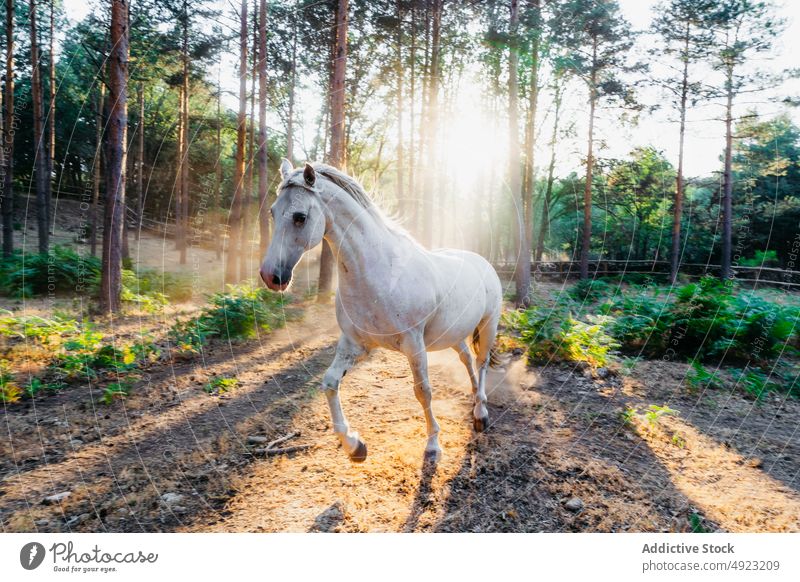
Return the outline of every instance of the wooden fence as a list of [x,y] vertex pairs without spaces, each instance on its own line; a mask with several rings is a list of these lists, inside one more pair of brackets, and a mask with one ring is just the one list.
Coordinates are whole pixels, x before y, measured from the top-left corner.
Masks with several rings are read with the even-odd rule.
[[[589,262],[589,278],[610,276],[647,275],[662,279],[666,278],[670,271],[670,262],[661,260],[651,261],[594,260]],[[763,285],[800,290],[800,271],[796,271],[777,268],[765,267],[732,266],[733,279],[740,283],[756,286]],[[532,274],[536,280],[554,280],[577,279],[580,275],[580,263],[576,261],[545,261],[532,265]],[[719,276],[722,267],[712,264],[685,264],[680,264],[680,275],[698,278],[704,276]],[[503,263],[494,265],[500,275],[512,276],[515,270],[514,264]]]

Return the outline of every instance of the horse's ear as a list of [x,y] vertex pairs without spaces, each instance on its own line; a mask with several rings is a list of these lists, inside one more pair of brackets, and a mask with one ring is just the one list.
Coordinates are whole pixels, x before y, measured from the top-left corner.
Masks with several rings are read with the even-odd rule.
[[316,179],[316,174],[314,168],[308,163],[306,163],[303,174],[306,185],[313,187],[315,183]]
[[286,179],[291,172],[293,168],[292,163],[287,159],[283,157],[280,167],[280,172],[283,179]]

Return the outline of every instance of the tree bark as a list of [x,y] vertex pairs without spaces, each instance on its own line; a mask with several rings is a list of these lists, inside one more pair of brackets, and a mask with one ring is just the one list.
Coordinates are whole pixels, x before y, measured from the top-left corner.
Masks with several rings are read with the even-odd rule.
[[[531,273],[530,265],[533,233],[533,202],[536,184],[535,161],[536,135],[535,129],[539,90],[538,85],[539,63],[539,50],[540,44],[538,32],[534,32],[530,48],[531,69],[528,93],[528,109],[525,130],[525,144],[524,183],[522,201],[523,205],[524,237],[521,243],[519,251],[528,266],[518,275],[522,278],[518,283],[524,293],[521,297],[527,297],[530,291]],[[533,0],[532,4],[537,13],[540,9],[539,0]]]
[[[266,117],[268,96],[267,89],[267,7],[266,0],[260,0],[259,37],[259,116],[258,139],[258,181],[259,203],[260,251],[263,258],[269,244],[270,234],[268,188],[268,158]],[[291,128],[292,107],[294,88],[294,57],[295,51],[293,47],[292,84],[290,96],[290,119],[289,124]]]
[[48,153],[48,148],[44,140],[43,97],[36,17],[37,10],[35,0],[30,0],[29,4],[30,12],[30,46],[32,69],[31,89],[33,105],[34,136],[37,213],[38,241],[38,249],[40,253],[47,253],[49,249],[50,205],[50,183]]
[[[99,209],[101,170],[103,151],[102,139],[103,133],[103,115],[105,99],[105,90],[106,88],[105,79],[101,78],[98,81],[98,90],[95,117],[95,154],[93,162],[93,190],[91,212],[91,222],[92,228],[91,232],[90,245],[92,257],[97,255],[97,235],[99,223]],[[102,74],[102,68],[100,72]]]
[[681,89],[679,137],[679,150],[676,180],[676,190],[673,211],[672,244],[670,260],[670,284],[676,283],[679,268],[681,245],[681,223],[684,192],[684,149],[688,86],[689,49],[690,35],[690,22],[686,22],[684,51],[683,55],[684,61]]
[[253,254],[252,235],[252,224],[249,207],[252,203],[254,190],[255,136],[255,102],[258,61],[258,27],[257,16],[258,6],[256,0],[253,1],[253,26],[251,72],[250,105],[250,112],[248,122],[248,136],[247,159],[245,170],[245,195],[242,201],[242,226],[244,234],[242,238],[243,244],[243,251],[240,258],[240,280],[245,280],[249,278],[249,270],[252,263]]
[[294,114],[296,83],[297,61],[297,19],[293,19],[292,57],[291,66],[291,76],[289,97],[287,125],[287,136],[286,157],[290,162],[294,163]]
[[726,131],[726,139],[725,143],[722,209],[722,249],[720,278],[724,281],[732,278],[732,196],[733,186],[732,163],[732,148],[733,142],[732,127],[733,81],[733,66],[729,65],[727,70],[726,83],[727,98],[725,123]]
[[117,313],[121,307],[122,234],[125,204],[127,108],[128,50],[128,22],[127,18],[128,6],[127,0],[112,0],[111,41],[111,52],[109,58],[109,85],[108,158],[106,166],[107,178],[107,194],[106,199],[100,300],[101,310],[105,313]]
[[[222,178],[221,147],[221,129],[222,125],[221,108],[221,97],[222,93],[221,84],[221,61],[220,59],[218,70],[217,94],[216,137],[216,154],[215,177],[215,187],[214,192],[217,211],[221,208],[222,191],[221,193]],[[217,212],[212,231],[215,235],[215,251],[217,260],[221,259],[223,247],[222,224]]]
[[410,216],[406,217],[412,231],[416,230],[418,214],[418,207],[415,188],[415,142],[416,120],[415,116],[416,90],[416,3],[412,2],[410,8],[410,38],[409,57],[410,61],[409,82],[409,124],[408,161],[408,189],[410,198],[407,205],[411,207]]
[[140,83],[138,91],[139,120],[138,135],[137,178],[137,210],[136,215],[138,222],[138,227],[135,233],[135,239],[139,240],[143,222],[144,200],[143,180],[144,166],[144,147],[145,143],[144,136],[145,127],[144,118],[144,84]]
[[48,175],[52,177],[52,165],[55,159],[55,132],[56,110],[56,77],[54,47],[54,40],[55,20],[54,16],[55,4],[55,0],[50,0],[50,16],[49,59],[49,143],[49,154],[48,158],[50,166]]
[[175,216],[175,229],[176,235],[175,242],[176,248],[182,256],[185,248],[185,233],[183,229],[182,211],[183,209],[182,199],[183,191],[183,169],[185,150],[183,139],[184,137],[183,125],[184,121],[183,108],[184,104],[183,93],[183,85],[181,84],[178,89],[178,115],[177,138],[177,158],[178,162],[176,175],[175,202],[174,214]]
[[508,95],[509,111],[509,180],[510,194],[516,205],[517,231],[516,236],[517,250],[515,273],[515,301],[517,305],[527,305],[531,270],[529,253],[524,252],[527,227],[525,223],[523,194],[521,186],[521,158],[519,134],[518,42],[518,36],[519,13],[518,0],[511,0],[509,52]]
[[440,73],[440,52],[441,30],[442,0],[433,0],[432,10],[430,64],[428,84],[428,98],[426,132],[426,144],[425,149],[427,165],[425,169],[425,182],[423,206],[423,238],[427,247],[432,247],[433,243],[435,204],[435,188],[434,183],[435,173],[435,165],[433,161],[436,151],[436,144],[438,132],[438,120]]
[[406,199],[404,189],[404,144],[403,121],[403,87],[404,81],[402,51],[403,35],[402,36],[403,13],[401,0],[396,0],[396,7],[397,28],[396,51],[396,96],[397,118],[397,140],[396,193],[399,215],[405,218],[406,212]]
[[4,168],[3,185],[2,210],[3,256],[7,257],[12,255],[14,247],[13,240],[13,208],[14,204],[13,181],[13,175],[14,127],[14,36],[13,26],[14,22],[14,0],[6,0],[6,56],[5,109],[3,155]]
[[225,274],[226,283],[235,283],[239,274],[238,263],[240,258],[242,231],[241,227],[242,203],[244,184],[244,173],[247,109],[247,83],[248,29],[247,0],[242,0],[241,5],[239,82],[239,109],[237,119],[237,139],[234,180],[234,191],[231,209],[229,236]]
[[[334,54],[331,93],[331,114],[330,149],[329,160],[331,165],[343,170],[346,162],[344,129],[345,115],[345,83],[347,48],[348,4],[348,0],[339,0],[336,18],[336,41]],[[333,271],[335,258],[327,241],[323,240],[318,287],[318,302],[327,302],[332,288]]]
[[181,225],[179,230],[180,234],[180,264],[187,264],[188,237],[189,199],[189,59],[189,23],[188,0],[183,0],[182,29],[182,48],[181,52],[182,70],[182,86],[181,97],[182,101],[181,112],[182,117],[181,124],[181,137],[180,142],[182,146],[180,166],[181,175],[180,184],[180,210],[179,214]]
[[549,229],[550,219],[550,206],[552,198],[552,193],[554,181],[554,171],[556,160],[556,150],[562,94],[562,86],[557,80],[554,92],[554,120],[550,144],[550,158],[548,169],[547,181],[543,203],[537,242],[534,259],[535,263],[540,263],[544,250],[545,232]]
[[584,195],[582,241],[580,257],[580,279],[588,279],[588,261],[591,238],[592,221],[591,219],[592,201],[593,157],[593,136],[596,105],[598,97],[596,84],[597,68],[597,40],[595,36],[593,43],[592,61],[589,88],[590,109],[586,167],[586,179]]

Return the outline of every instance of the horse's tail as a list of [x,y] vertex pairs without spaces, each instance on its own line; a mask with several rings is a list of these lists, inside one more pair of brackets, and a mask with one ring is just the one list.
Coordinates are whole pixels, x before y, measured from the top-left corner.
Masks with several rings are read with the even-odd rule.
[[[490,367],[495,368],[500,366],[501,362],[499,358],[499,354],[493,342],[489,350],[488,358]],[[478,326],[473,330],[472,341],[473,352],[477,355],[479,354],[480,344],[480,332]]]

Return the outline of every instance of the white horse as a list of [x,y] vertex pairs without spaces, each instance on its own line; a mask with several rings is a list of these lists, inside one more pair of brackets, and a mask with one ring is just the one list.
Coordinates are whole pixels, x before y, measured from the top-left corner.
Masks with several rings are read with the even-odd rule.
[[[288,287],[294,268],[304,253],[326,240],[338,261],[338,290],[336,296],[336,317],[342,332],[333,362],[325,373],[322,384],[330,409],[334,431],[352,461],[363,462],[367,454],[366,445],[348,423],[342,410],[339,397],[339,383],[350,368],[377,346],[406,354],[413,374],[415,394],[424,411],[427,431],[426,459],[437,461],[441,452],[438,440],[439,428],[432,411],[426,352],[451,348],[457,351],[469,374],[474,396],[474,429],[482,432],[488,425],[486,377],[501,311],[502,291],[499,279],[492,266],[482,256],[466,251],[445,249],[429,252],[404,231],[386,219],[357,181],[332,167],[318,163],[295,170],[287,159],[281,166],[282,181],[276,201],[271,209],[274,225],[272,240],[260,268],[260,275],[270,289],[283,291]],[[472,343],[477,360],[477,376],[467,342],[468,338]]]

